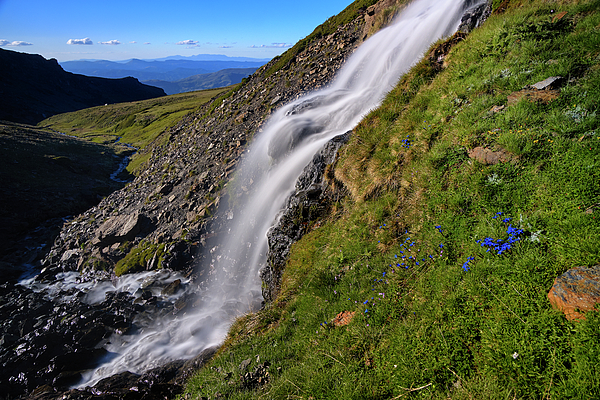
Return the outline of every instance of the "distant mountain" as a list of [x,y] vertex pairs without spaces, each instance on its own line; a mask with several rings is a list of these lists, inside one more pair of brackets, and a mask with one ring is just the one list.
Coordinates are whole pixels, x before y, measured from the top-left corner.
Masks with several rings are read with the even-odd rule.
[[255,72],[257,68],[246,68],[244,69],[238,68],[236,69],[225,69],[212,73],[195,75],[179,80],[171,82],[162,80],[153,80],[143,81],[143,83],[161,88],[169,95],[174,94],[199,90],[218,88],[227,86],[241,82],[243,78],[247,77]]
[[206,61],[229,61],[246,62],[244,61],[253,62],[262,62],[265,64],[272,60],[268,58],[264,59],[260,59],[247,57],[232,57],[224,55],[214,54],[197,54],[199,55],[188,56],[184,56],[178,55],[155,59],[153,60],[145,60],[148,61],[155,61],[178,60],[183,60]]
[[121,78],[129,76],[135,77],[141,81],[158,80],[173,82],[195,75],[210,73],[225,69],[238,69],[257,68],[265,64],[269,60],[255,59],[223,59],[224,56],[199,55],[194,58],[184,58],[180,56],[174,56],[158,60],[147,60],[133,59],[123,62],[100,60],[67,61],[60,64],[64,69],[71,72],[91,76],[110,78]]
[[142,84],[136,78],[111,79],[83,76],[64,71],[55,59],[47,60],[41,56],[0,49],[0,120],[24,123],[35,124],[52,115],[105,104],[148,99],[167,95],[162,89]]

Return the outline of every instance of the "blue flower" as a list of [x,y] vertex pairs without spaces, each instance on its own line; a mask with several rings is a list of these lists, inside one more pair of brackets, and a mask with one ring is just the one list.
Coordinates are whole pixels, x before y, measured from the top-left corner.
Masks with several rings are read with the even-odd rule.
[[469,257],[466,262],[462,265],[463,270],[466,271],[470,271],[469,262],[474,260],[474,257]]

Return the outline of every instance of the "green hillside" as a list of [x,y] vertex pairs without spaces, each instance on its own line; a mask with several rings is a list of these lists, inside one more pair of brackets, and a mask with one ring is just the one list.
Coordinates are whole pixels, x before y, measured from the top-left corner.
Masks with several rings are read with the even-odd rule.
[[[185,93],[136,102],[111,104],[53,116],[39,123],[39,126],[82,138],[98,143],[112,143],[116,141],[142,149],[154,140],[168,128],[180,121],[183,116],[195,110],[215,96],[228,88],[214,89]],[[144,156],[136,155],[127,169],[134,174]]]
[[[219,354],[192,379],[183,398],[350,399],[450,398],[455,399],[600,399],[600,314],[588,311],[585,321],[568,321],[546,298],[555,278],[572,267],[600,265],[600,132],[600,1],[495,1],[495,12],[483,25],[453,47],[442,66],[426,58],[405,76],[377,109],[354,130],[350,143],[344,147],[332,174],[347,187],[351,195],[334,206],[334,213],[293,246],[278,298],[262,310],[237,320]],[[564,77],[557,89],[521,91],[525,87],[555,76]]]

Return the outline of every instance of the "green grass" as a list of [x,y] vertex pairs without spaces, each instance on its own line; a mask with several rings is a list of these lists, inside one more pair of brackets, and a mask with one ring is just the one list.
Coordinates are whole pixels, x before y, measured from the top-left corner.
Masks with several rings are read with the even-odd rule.
[[[495,15],[451,51],[448,68],[438,73],[424,59],[355,130],[350,143],[342,150],[335,172],[352,193],[323,224],[294,245],[277,299],[260,311],[237,319],[217,356],[188,383],[187,394],[208,398],[384,399],[399,398],[505,399],[600,398],[600,314],[588,311],[586,321],[572,322],[550,306],[547,294],[557,276],[572,267],[600,265],[600,134],[599,130],[600,67],[600,1],[559,3],[537,0],[510,5],[505,14]],[[507,106],[507,95],[555,74],[568,78],[557,99],[545,105],[522,100]],[[478,146],[510,151],[513,161],[487,166],[469,158],[468,150]],[[487,237],[506,240],[508,225],[522,230],[510,249],[498,255],[477,242]],[[269,363],[261,384],[249,387],[245,374]],[[356,312],[349,325],[333,327],[332,319],[342,311]],[[552,20],[561,11],[569,12],[562,20]],[[498,113],[489,110],[495,105],[507,107]],[[239,369],[243,360],[251,360],[247,369]]]
[[[111,104],[53,116],[43,121],[38,125],[98,143],[113,143],[120,138],[119,142],[143,149],[169,128],[176,124],[183,116],[198,109],[204,103],[229,88],[220,88],[179,94],[153,99],[134,102]],[[145,159],[143,155],[135,155],[127,170],[132,173],[136,172]]]

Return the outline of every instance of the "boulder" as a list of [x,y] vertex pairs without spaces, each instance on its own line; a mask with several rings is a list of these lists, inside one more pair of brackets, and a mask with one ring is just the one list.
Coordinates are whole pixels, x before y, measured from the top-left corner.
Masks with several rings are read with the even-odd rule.
[[476,147],[471,150],[467,151],[470,158],[474,159],[483,164],[494,165],[500,162],[506,162],[511,161],[516,157],[504,149],[500,149],[496,151],[483,147]]
[[96,238],[91,242],[99,247],[104,247],[112,245],[112,244],[132,240],[141,230],[147,218],[138,211],[131,214],[120,215],[110,218],[100,226]]
[[568,320],[578,320],[585,319],[584,312],[596,310],[595,306],[600,303],[600,265],[592,267],[577,267],[569,270],[557,278],[548,294],[548,298],[551,304],[557,309],[563,312]]

